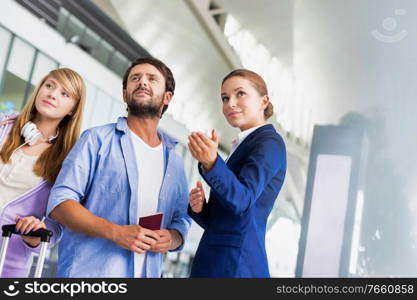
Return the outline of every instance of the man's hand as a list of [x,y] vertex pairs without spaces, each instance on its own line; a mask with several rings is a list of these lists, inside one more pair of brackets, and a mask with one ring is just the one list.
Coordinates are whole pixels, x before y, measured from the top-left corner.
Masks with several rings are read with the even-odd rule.
[[159,230],[155,230],[154,232],[158,234],[160,237],[159,241],[153,246],[151,250],[155,252],[164,253],[171,249],[172,243],[172,236],[170,231],[165,229],[161,229]]
[[158,234],[161,238],[160,239],[151,250],[152,251],[161,253],[165,253],[169,250],[173,250],[178,248],[179,247],[180,247],[183,242],[181,235],[177,230],[168,229],[161,229],[159,230],[155,230],[154,232]]
[[157,231],[153,231],[145,228],[138,225],[117,225],[116,229],[113,234],[113,238],[112,239],[115,243],[124,248],[135,252],[139,254],[142,254],[154,247],[158,243],[160,242],[161,238]]

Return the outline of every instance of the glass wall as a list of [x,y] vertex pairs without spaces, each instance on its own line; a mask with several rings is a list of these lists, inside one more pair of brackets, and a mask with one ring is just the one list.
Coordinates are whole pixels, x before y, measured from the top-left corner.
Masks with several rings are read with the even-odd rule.
[[97,91],[97,90],[96,86],[88,81],[85,81],[86,87],[86,101],[84,109],[83,119],[82,126],[83,126],[82,130],[84,130],[90,127],[89,125],[91,122],[93,108],[94,108]]
[[0,26],[0,43],[5,46],[0,49],[0,112],[5,113],[19,112],[38,83],[46,73],[58,67],[58,62],[47,56],[25,41],[14,35],[6,29]]
[[87,92],[86,105],[84,109],[82,129],[84,130],[88,128],[101,125],[107,123],[116,122],[118,118],[122,116],[126,116],[126,107],[125,103],[118,99],[112,97],[100,89],[95,85],[89,81],[85,80]]
[[111,70],[120,76],[123,76],[124,72],[130,64],[128,58],[118,51],[111,45],[88,27],[77,18],[64,8],[61,7],[59,14],[57,28],[58,32],[65,37],[66,40],[76,45],[96,59]]
[[[0,88],[2,87],[1,86],[5,65],[9,51],[12,37],[11,33],[0,26],[0,43],[3,47],[0,47],[0,71],[1,69],[0,76]],[[1,106],[0,109],[1,111]]]
[[0,95],[0,104],[4,111],[13,112],[19,111],[23,104],[28,82],[31,74],[32,65],[35,57],[35,49],[21,39],[14,37],[12,41],[11,51],[7,61],[5,70],[2,76],[2,81]]
[[40,52],[37,52],[36,60],[34,65],[33,72],[28,90],[27,96],[30,96],[38,83],[39,83],[44,76],[52,70],[58,68],[59,65],[58,62],[52,59],[46,55]]

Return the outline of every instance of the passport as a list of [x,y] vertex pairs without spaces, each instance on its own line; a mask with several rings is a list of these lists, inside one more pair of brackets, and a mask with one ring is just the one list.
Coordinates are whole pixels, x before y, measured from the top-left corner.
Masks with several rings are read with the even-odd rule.
[[145,216],[139,218],[139,225],[147,229],[152,230],[157,230],[161,229],[161,225],[162,221],[163,213],[156,213],[156,214]]

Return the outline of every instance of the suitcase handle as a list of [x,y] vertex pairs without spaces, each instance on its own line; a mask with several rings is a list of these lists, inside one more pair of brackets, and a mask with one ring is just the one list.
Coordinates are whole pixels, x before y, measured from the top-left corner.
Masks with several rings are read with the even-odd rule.
[[22,233],[16,231],[15,226],[17,225],[13,224],[9,224],[7,225],[3,225],[2,228],[3,233],[2,234],[3,237],[11,237],[12,234],[16,234],[21,235],[36,237],[40,237],[42,242],[49,242],[53,234],[52,231],[45,229],[41,228],[35,231],[32,231],[26,234],[20,234]]

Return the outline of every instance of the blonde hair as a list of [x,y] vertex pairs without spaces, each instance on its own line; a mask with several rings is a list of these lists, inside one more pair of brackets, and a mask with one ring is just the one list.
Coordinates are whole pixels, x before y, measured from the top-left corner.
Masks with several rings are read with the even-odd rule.
[[36,161],[33,171],[36,175],[42,177],[51,183],[55,181],[61,168],[63,161],[73,146],[79,138],[80,134],[82,115],[85,102],[86,90],[84,82],[80,75],[71,69],[65,68],[61,68],[52,71],[45,76],[36,87],[14,124],[0,152],[0,157],[4,163],[9,163],[11,155],[15,149],[25,142],[21,134],[21,128],[29,121],[33,121],[37,112],[35,105],[35,101],[38,93],[41,87],[50,76],[60,83],[67,92],[76,100],[76,104],[72,112],[71,116],[67,115],[62,119],[58,126],[59,130],[59,135],[52,143],[52,145],[45,150]]

